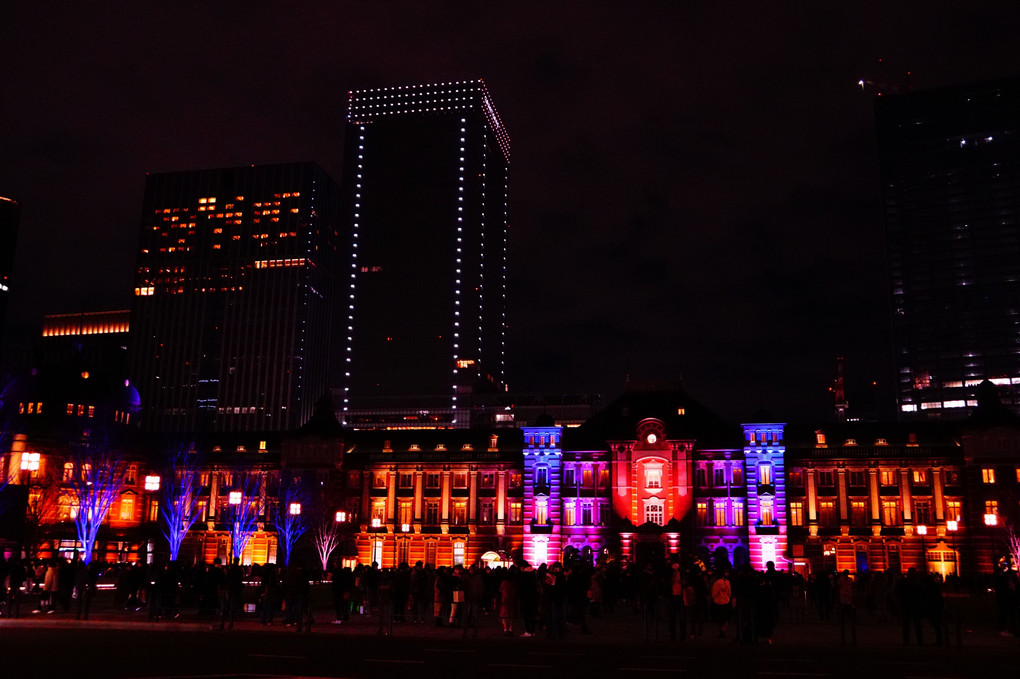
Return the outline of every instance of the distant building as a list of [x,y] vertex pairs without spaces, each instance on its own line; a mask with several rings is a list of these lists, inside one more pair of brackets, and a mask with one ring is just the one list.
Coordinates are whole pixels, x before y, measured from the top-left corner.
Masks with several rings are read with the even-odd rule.
[[318,165],[313,162],[152,174],[146,182],[132,316],[132,371],[142,396],[144,429],[155,432],[282,431],[296,428],[311,416],[316,400],[330,387],[335,278],[337,274],[339,189]]
[[12,289],[12,278],[15,250],[20,214],[20,203],[14,199],[0,196],[0,343],[2,341],[8,304]]
[[504,391],[505,383],[509,139],[484,83],[479,80],[355,91],[350,93],[344,162],[345,221],[351,237],[351,257],[342,292],[348,302],[344,362],[345,382],[339,397],[343,425],[355,428],[462,428],[472,425],[468,411],[474,394]]
[[1016,412],[1020,406],[1020,99],[1020,80],[1011,80],[877,97],[876,106],[879,156],[885,206],[890,269],[898,407],[901,419],[932,418],[964,419],[976,404],[974,390],[985,378],[1002,387],[1004,401]]

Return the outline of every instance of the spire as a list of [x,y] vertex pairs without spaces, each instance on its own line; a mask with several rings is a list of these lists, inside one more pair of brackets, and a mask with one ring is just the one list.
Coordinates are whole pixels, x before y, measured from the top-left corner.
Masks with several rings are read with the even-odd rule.
[[847,414],[848,404],[845,393],[844,376],[844,358],[840,356],[836,360],[836,376],[830,389],[833,395],[835,414],[838,422],[845,422],[847,418]]

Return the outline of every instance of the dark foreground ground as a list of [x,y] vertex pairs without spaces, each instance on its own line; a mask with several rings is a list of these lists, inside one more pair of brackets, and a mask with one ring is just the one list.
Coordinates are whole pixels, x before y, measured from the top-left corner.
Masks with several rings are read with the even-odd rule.
[[514,638],[504,637],[494,616],[483,616],[476,636],[465,638],[462,629],[411,623],[384,624],[381,634],[377,615],[354,615],[349,622],[333,625],[328,588],[319,586],[312,595],[312,630],[299,632],[296,626],[262,626],[253,614],[241,615],[231,630],[219,630],[219,621],[187,609],[177,618],[149,620],[148,612],[114,608],[111,593],[101,592],[96,598],[88,621],[75,620],[74,612],[36,613],[36,601],[30,597],[23,602],[20,619],[0,619],[1,674],[38,677],[76,675],[116,678],[229,677],[393,677],[398,676],[571,677],[632,676],[739,677],[876,677],[1020,677],[1020,642],[1013,636],[1002,636],[995,627],[994,604],[990,597],[947,597],[948,621],[947,644],[934,647],[931,627],[925,627],[926,646],[904,646],[898,621],[880,622],[860,611],[856,630],[842,629],[835,621],[819,621],[813,613],[784,612],[772,643],[738,644],[732,634],[720,640],[715,625],[707,624],[703,637],[669,643],[665,622],[660,623],[656,642],[654,627],[645,642],[642,615],[631,607],[621,607],[613,616],[589,620],[590,634],[581,634],[578,626],[568,625],[564,641],[520,637],[519,621]]

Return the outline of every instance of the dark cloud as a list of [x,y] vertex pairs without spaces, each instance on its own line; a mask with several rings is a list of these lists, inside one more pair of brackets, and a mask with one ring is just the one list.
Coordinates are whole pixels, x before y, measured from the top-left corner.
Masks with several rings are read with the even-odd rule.
[[32,326],[42,313],[127,305],[145,172],[315,159],[339,179],[347,91],[356,88],[485,77],[512,139],[512,385],[526,389],[618,391],[626,379],[684,379],[707,403],[738,417],[765,402],[774,413],[824,413],[836,355],[846,354],[850,386],[888,377],[888,337],[881,209],[870,96],[855,86],[861,76],[894,87],[929,87],[1020,74],[1020,53],[1013,47],[1020,10],[1013,2],[696,3],[654,2],[362,2],[253,3],[237,0],[213,3],[13,3],[0,26],[0,59],[7,96],[0,110],[0,194],[15,194],[25,202],[11,321]]

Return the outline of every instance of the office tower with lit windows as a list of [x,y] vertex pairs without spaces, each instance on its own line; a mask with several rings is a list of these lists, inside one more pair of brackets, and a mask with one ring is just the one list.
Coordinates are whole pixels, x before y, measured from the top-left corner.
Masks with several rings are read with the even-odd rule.
[[340,290],[348,303],[343,361],[342,420],[351,427],[462,427],[470,425],[466,411],[471,400],[480,394],[504,391],[505,376],[509,140],[483,80],[354,91],[350,93],[344,164],[344,211],[352,249]]
[[6,317],[6,312],[11,291],[15,248],[20,215],[20,202],[11,198],[0,196],[0,341],[2,341],[3,330]]
[[156,432],[275,431],[295,429],[311,416],[315,402],[330,388],[330,358],[335,279],[338,263],[339,187],[316,163],[298,163],[151,174],[146,181],[132,316],[132,372],[141,396],[144,428]]
[[976,406],[975,388],[986,378],[999,385],[1003,401],[1016,411],[1020,405],[1020,186],[1020,81],[1016,80],[876,97],[877,134],[887,224],[898,406],[901,418],[962,418]]

